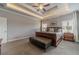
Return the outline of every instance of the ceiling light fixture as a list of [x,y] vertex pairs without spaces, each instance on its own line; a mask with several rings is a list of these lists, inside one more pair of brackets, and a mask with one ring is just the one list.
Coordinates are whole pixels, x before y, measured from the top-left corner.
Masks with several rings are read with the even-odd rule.
[[49,6],[50,4],[38,3],[36,3],[32,6],[37,8],[37,11],[39,11],[43,10],[45,12],[46,11],[45,7]]

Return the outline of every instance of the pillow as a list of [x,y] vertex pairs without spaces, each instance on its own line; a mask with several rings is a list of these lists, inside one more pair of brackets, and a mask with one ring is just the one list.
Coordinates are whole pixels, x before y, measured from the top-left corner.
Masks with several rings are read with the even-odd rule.
[[58,29],[58,32],[62,32],[62,29]]
[[54,29],[52,28],[50,28],[49,32],[54,32]]

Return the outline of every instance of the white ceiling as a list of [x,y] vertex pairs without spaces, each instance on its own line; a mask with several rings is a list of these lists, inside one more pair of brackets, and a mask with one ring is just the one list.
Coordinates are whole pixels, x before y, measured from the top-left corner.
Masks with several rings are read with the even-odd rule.
[[[72,3],[72,4],[67,4],[67,3],[50,3],[50,5],[49,6],[45,7],[46,10],[46,12],[43,13],[41,11],[37,11],[37,9],[35,7],[33,7],[33,5],[34,3],[15,3],[15,4],[13,4],[13,5],[11,4],[10,5],[12,5],[12,6],[10,6],[10,8],[8,6],[4,7],[5,9],[9,9],[10,10],[11,9],[11,10],[13,9],[16,10],[17,12],[19,11],[19,12],[21,12],[21,13],[25,13],[26,15],[28,14],[28,15],[33,16],[41,19],[47,19],[47,18],[51,18],[51,17],[54,18],[54,17],[57,17],[66,14],[73,11],[73,10],[71,10],[71,7],[69,6],[74,5],[72,6],[72,9],[74,9],[73,6],[76,7],[76,5]],[[77,5],[78,8],[78,5]],[[57,6],[55,7],[55,6]],[[45,3],[44,3],[45,4]],[[75,5],[75,6],[74,6]],[[14,8],[13,8],[14,7]]]

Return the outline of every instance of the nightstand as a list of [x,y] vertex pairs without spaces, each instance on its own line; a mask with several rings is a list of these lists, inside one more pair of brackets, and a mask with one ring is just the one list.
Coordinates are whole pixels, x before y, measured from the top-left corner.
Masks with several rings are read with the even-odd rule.
[[70,41],[74,41],[74,34],[72,33],[64,33],[64,40]]

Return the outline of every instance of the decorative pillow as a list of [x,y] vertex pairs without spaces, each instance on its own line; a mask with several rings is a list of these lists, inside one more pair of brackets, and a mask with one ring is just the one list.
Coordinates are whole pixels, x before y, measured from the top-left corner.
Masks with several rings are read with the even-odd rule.
[[52,28],[50,28],[49,32],[54,32],[54,29]]

